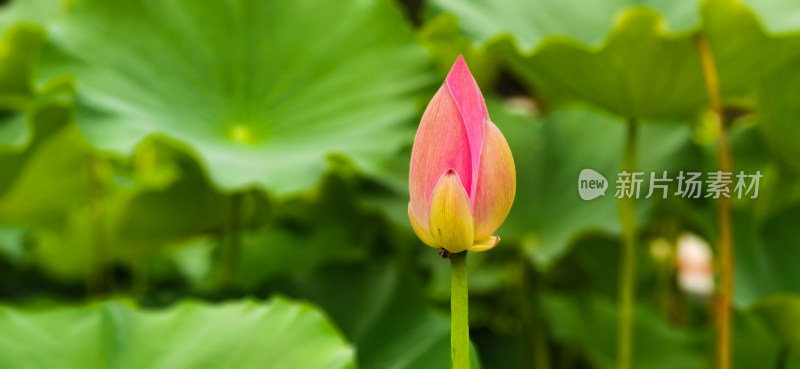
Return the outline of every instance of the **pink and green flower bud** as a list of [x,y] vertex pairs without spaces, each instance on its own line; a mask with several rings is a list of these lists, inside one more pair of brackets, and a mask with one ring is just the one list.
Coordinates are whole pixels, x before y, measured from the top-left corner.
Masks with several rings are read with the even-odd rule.
[[410,201],[408,210],[411,223],[415,232],[424,243],[435,248],[443,248],[452,253],[466,251],[484,251],[496,246],[500,238],[493,234],[507,217],[514,199],[516,187],[516,175],[512,154],[504,136],[490,120],[484,99],[463,58],[459,56],[444,82],[425,110],[415,138],[411,158],[409,178]]

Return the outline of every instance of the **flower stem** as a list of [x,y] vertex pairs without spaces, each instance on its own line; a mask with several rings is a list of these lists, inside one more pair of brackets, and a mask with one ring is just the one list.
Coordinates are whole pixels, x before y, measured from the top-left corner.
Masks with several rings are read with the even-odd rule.
[[468,304],[468,288],[466,258],[467,258],[467,251],[450,254],[451,266],[451,358],[454,369],[470,369],[469,350]]
[[[621,196],[618,201],[618,216],[621,224],[622,240],[621,266],[619,276],[618,328],[617,337],[617,369],[630,369],[632,364],[633,348],[633,325],[635,306],[636,269],[636,206],[634,197]],[[634,173],[636,165],[636,134],[637,122],[632,118],[628,123],[628,128],[624,152],[622,169],[629,173]]]
[[[720,286],[715,301],[716,331],[717,329],[715,347],[716,365],[717,369],[731,369],[731,302],[733,290],[733,276],[734,266],[733,257],[734,251],[731,226],[731,207],[730,198],[721,195],[717,202],[718,240],[718,249],[720,261]],[[719,83],[719,78],[712,51],[706,38],[701,34],[695,38],[710,106],[714,112],[719,131],[719,136],[717,144],[717,169],[723,172],[732,172],[732,158],[728,134],[728,128],[722,104]]]

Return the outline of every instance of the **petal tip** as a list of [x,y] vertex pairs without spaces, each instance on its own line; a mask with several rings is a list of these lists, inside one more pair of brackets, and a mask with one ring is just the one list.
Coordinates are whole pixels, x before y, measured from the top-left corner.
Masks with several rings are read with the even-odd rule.
[[473,245],[468,248],[469,251],[481,252],[489,250],[493,248],[498,244],[499,244],[500,238],[499,236],[491,236],[484,239],[475,241]]
[[453,82],[453,79],[457,76],[463,76],[462,78],[467,76],[474,81],[474,77],[473,77],[469,68],[462,54],[458,56],[458,57],[452,66],[448,74],[447,79],[448,81]]

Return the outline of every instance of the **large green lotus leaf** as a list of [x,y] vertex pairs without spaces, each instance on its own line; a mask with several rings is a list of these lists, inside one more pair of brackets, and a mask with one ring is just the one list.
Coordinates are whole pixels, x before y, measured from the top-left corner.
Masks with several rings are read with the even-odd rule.
[[[28,24],[20,24],[7,29],[0,27],[4,31],[0,40],[0,156],[4,156],[4,162],[10,156],[16,154],[33,141],[35,120],[28,113],[35,110],[37,105],[41,103],[37,92],[33,85],[33,69],[41,49],[45,41],[45,35],[40,27]],[[9,163],[3,163],[3,171],[8,171],[10,167],[15,167],[13,160]],[[8,181],[9,176],[3,175],[3,180]]]
[[[28,225],[57,222],[63,219],[65,209],[85,198],[90,178],[86,158],[88,148],[76,127],[68,125],[71,118],[71,101],[68,95],[72,92],[69,80],[55,80],[39,89],[33,86],[33,68],[44,41],[44,33],[40,27],[28,24],[20,24],[5,29],[0,44],[0,221],[18,225]],[[53,186],[52,178],[56,178],[60,186]]]
[[193,158],[177,148],[160,140],[149,140],[139,145],[134,155],[132,168],[112,177],[108,182],[108,194],[104,200],[107,208],[107,221],[109,242],[119,251],[115,254],[124,259],[139,259],[150,254],[160,247],[204,235],[219,234],[237,227],[237,232],[250,227],[260,215],[258,211],[265,207],[263,194],[253,191],[244,191],[235,195],[221,193],[208,181],[202,168]]
[[[734,165],[734,169],[737,173],[741,171],[751,175],[760,172],[763,176],[759,182],[759,191],[757,199],[751,199],[749,195],[740,200],[736,200],[733,204],[743,209],[751,209],[757,219],[763,220],[781,212],[792,208],[800,204],[800,172],[791,168],[792,163],[785,160],[786,156],[782,155],[778,147],[770,146],[770,139],[764,131],[772,124],[762,120],[759,116],[755,115],[746,120],[734,125],[729,132]],[[713,156],[709,156],[709,160],[714,160]]]
[[796,1],[790,0],[742,0],[740,1],[752,10],[761,22],[767,31],[774,34],[779,34],[800,31],[800,23],[796,20],[800,19],[800,6]]
[[800,250],[797,246],[800,234],[796,227],[797,221],[800,217],[800,207],[795,206],[775,214],[763,221],[759,221],[751,212],[744,209],[734,212],[734,237],[736,247],[735,302],[737,306],[748,307],[769,295],[777,293],[800,293],[800,273],[795,263],[800,257]]
[[699,8],[696,0],[673,1],[596,1],[589,4],[577,1],[487,1],[479,0],[462,2],[439,0],[436,8],[454,13],[458,16],[465,34],[480,42],[492,40],[487,46],[506,58],[515,74],[521,77],[524,83],[551,104],[587,102],[619,115],[637,118],[672,117],[691,114],[705,103],[705,93],[694,41],[689,33],[699,26]]
[[21,134],[26,137],[16,145],[0,146],[0,222],[22,226],[33,226],[54,225],[63,220],[65,212],[71,207],[84,201],[90,193],[89,184],[92,178],[91,172],[90,149],[75,125],[69,125],[71,117],[71,102],[61,96],[38,96],[26,109],[7,113],[12,122],[7,121],[0,123],[5,128],[18,124]]
[[366,256],[366,249],[362,241],[349,235],[347,230],[340,225],[320,225],[302,232],[284,227],[268,227],[255,232],[249,232],[242,235],[238,266],[234,273],[233,284],[246,289],[251,289],[275,277],[308,272],[320,266],[333,261],[344,261],[363,260]]
[[798,142],[800,138],[800,106],[798,102],[800,95],[800,64],[795,63],[774,73],[766,79],[759,90],[759,109],[758,121],[766,141],[770,149],[781,163],[797,172],[800,172],[800,146]]
[[[326,310],[358,350],[358,360],[361,368],[434,369],[450,367],[450,350],[449,317],[431,312],[426,304],[422,290],[413,276],[402,272],[396,264],[375,263],[367,266],[354,264],[326,268],[299,279],[295,293],[318,304]],[[471,353],[473,369],[481,367],[474,349]]]
[[[230,284],[241,289],[251,291],[282,277],[304,274],[332,262],[358,261],[366,259],[371,247],[388,247],[385,236],[387,225],[376,211],[365,209],[358,205],[359,193],[357,187],[361,180],[348,174],[348,169],[340,168],[325,177],[315,193],[310,196],[301,196],[274,202],[268,211],[270,219],[248,229],[242,229],[238,238],[238,256]],[[213,286],[221,270],[208,270],[204,278],[193,278],[202,287]],[[199,261],[193,262],[173,258],[183,274],[192,277],[192,270]],[[219,264],[212,254],[198,252],[194,253],[195,259],[201,258],[205,264]],[[230,234],[223,241],[226,248],[231,246]],[[391,239],[392,244],[398,240]],[[194,248],[207,247],[201,245]]]
[[109,302],[81,308],[63,308],[46,311],[28,311],[5,307],[0,308],[0,328],[4,333],[0,339],[0,367],[21,369],[52,368],[167,368],[171,369],[190,368],[355,368],[353,349],[319,310],[306,304],[276,298],[264,303],[249,301],[213,305],[197,302],[184,302],[164,310],[153,311],[136,309],[122,302]]
[[[615,363],[616,343],[615,335],[616,327],[616,308],[613,300],[598,298],[586,298],[555,295],[543,295],[542,300],[542,308],[555,338],[576,345],[584,357],[598,368],[613,368]],[[645,307],[639,307],[636,312],[634,334],[636,338],[633,367],[637,368],[668,369],[680,368],[691,369],[702,368],[703,354],[702,342],[689,332],[672,327],[661,317]]]
[[[37,96],[33,84],[33,69],[37,58],[45,41],[45,36],[43,30],[37,26],[26,24],[20,24],[5,31],[0,42],[0,93],[0,110],[17,110],[22,109]],[[6,134],[0,134],[4,142]],[[3,132],[8,128],[4,127]]]
[[[596,231],[615,234],[619,232],[617,213],[617,201],[614,196],[617,176],[622,160],[623,144],[626,134],[626,122],[608,115],[589,110],[571,110],[557,111],[540,120],[510,106],[489,101],[489,110],[494,121],[508,141],[514,156],[517,173],[517,196],[508,217],[497,233],[504,241],[521,242],[534,262],[541,267],[546,267],[565,253],[571,243],[583,232]],[[696,170],[701,152],[691,141],[692,131],[688,124],[644,124],[638,131],[638,169],[649,175],[649,171],[668,171],[673,174],[680,170]],[[605,195],[588,201],[582,200],[578,194],[578,177],[581,171],[588,168],[601,173],[609,182]],[[638,212],[640,223],[644,222],[656,199],[643,199],[647,194],[646,182],[641,189]]]
[[[755,311],[747,310],[734,312],[732,329],[733,333],[732,361],[734,369],[747,369],[761,367],[766,363],[778,363],[780,359],[781,351],[783,347],[780,336],[775,334],[774,330],[771,329],[769,320],[764,319],[763,315]],[[705,347],[709,347],[713,344],[708,342]],[[784,366],[789,369],[794,367]]]
[[569,41],[558,41],[545,44],[533,54],[521,54],[507,43],[498,44],[499,52],[507,56],[511,67],[531,89],[535,91],[551,104],[560,105],[575,102],[587,102],[621,116],[636,118],[655,118],[689,116],[705,105],[706,97],[694,40],[687,35],[677,36],[665,36],[660,17],[654,11],[637,9],[625,13],[619,18],[618,25],[602,48],[594,49]]
[[[785,211],[789,211],[793,208],[800,206],[800,174],[786,169],[772,167],[765,171],[761,171],[764,176],[764,187],[759,192],[759,198],[753,205],[753,210],[757,218],[768,218]],[[754,170],[749,173],[755,173]]]
[[432,82],[429,57],[423,48],[415,44],[413,34],[399,10],[389,0],[327,2],[316,0],[281,2],[252,0],[236,2],[126,0],[122,1],[82,0],[71,2],[65,11],[46,23],[50,45],[42,59],[42,79],[65,73],[75,75],[79,105],[77,121],[88,140],[99,148],[128,153],[146,136],[159,132],[191,147],[216,185],[229,190],[257,184],[281,194],[303,189],[316,182],[325,170],[325,158],[333,153],[349,156],[358,168],[370,173],[379,171],[383,162],[410,138],[404,124],[418,114],[414,95]]
[[[784,69],[783,77],[796,79],[797,67],[786,70],[785,66],[800,56],[800,30],[795,19],[793,28],[788,28],[788,21],[800,13],[800,3],[785,1],[768,1],[754,0],[743,2],[732,0],[709,0],[704,4],[703,19],[703,31],[707,36],[717,65],[723,98],[727,104],[751,107],[755,105],[754,93],[763,80],[777,69]],[[767,82],[769,88],[775,89],[772,84],[780,81],[773,78]],[[783,83],[786,88],[791,88],[791,84]]]
[[[166,246],[182,244],[189,240],[212,237],[221,242],[206,242],[202,247],[218,245],[229,248],[236,232],[239,254],[231,283],[237,287],[249,290],[277,276],[305,272],[330,261],[359,260],[365,257],[369,246],[377,243],[386,246],[381,237],[385,227],[381,218],[357,205],[357,181],[343,168],[336,169],[324,179],[315,194],[276,201],[267,205],[260,191],[249,191],[231,195],[219,193],[207,181],[201,168],[189,156],[159,140],[149,140],[139,146],[133,158],[133,167],[126,170],[117,168],[103,183],[100,212],[87,203],[70,210],[62,227],[38,235],[34,251],[40,266],[61,279],[78,280],[93,268],[119,262],[137,269]],[[208,269],[201,278],[193,274],[192,279],[203,287],[214,286],[220,270]],[[176,263],[191,268],[197,263],[211,264],[214,255],[207,253],[193,253],[194,261]]]
[[[9,190],[22,172],[28,168],[24,168],[40,147],[46,147],[49,143],[54,141],[54,137],[67,126],[69,117],[69,104],[65,101],[53,101],[41,104],[35,103],[29,110],[8,113],[6,121],[0,123],[4,129],[3,133],[11,133],[5,138],[10,138],[15,143],[0,148],[0,197]],[[12,129],[18,132],[11,134]],[[12,134],[17,138],[11,138]]]
[[13,149],[11,150],[2,150],[5,151],[16,151],[17,148],[25,146],[28,142],[31,136],[28,124],[28,117],[26,114],[18,112],[5,112],[0,114],[0,144],[2,144],[4,149]]
[[[749,174],[753,174],[757,171],[767,171],[774,162],[774,158],[770,154],[768,145],[761,131],[762,125],[756,123],[756,119],[749,119],[738,121],[728,131],[733,159],[736,171],[744,171]],[[707,155],[707,161],[716,160],[716,155]],[[715,143],[710,143],[706,149],[710,149],[716,150]],[[763,194],[760,192],[759,197]]]
[[11,227],[0,226],[0,258],[6,259],[13,263],[18,263],[22,262],[25,255],[25,234],[24,229]]
[[757,311],[761,313],[770,326],[787,346],[795,353],[800,353],[800,320],[800,296],[789,294],[782,294],[769,297],[760,302],[757,306]]
[[[115,262],[139,263],[162,247],[199,236],[221,233],[231,227],[233,215],[232,196],[218,192],[208,181],[202,169],[192,157],[160,141],[149,141],[139,146],[130,163],[112,163],[100,157],[85,141],[75,125],[67,123],[72,111],[70,105],[49,103],[25,113],[33,122],[35,137],[23,152],[0,155],[0,169],[6,175],[0,183],[0,219],[5,223],[28,227],[33,230],[32,237],[35,241],[32,249],[38,265],[50,273],[63,279],[80,279],[93,269]],[[239,196],[249,201],[237,209],[237,221],[246,228],[256,219],[255,209],[261,207],[263,196],[248,191]]]
[[58,0],[23,0],[21,1],[13,1],[4,3],[0,16],[0,30],[4,31],[17,25],[21,22],[32,24],[44,24],[51,20],[65,9],[69,7],[69,3]]
[[554,43],[574,41],[595,47],[600,46],[614,29],[620,26],[620,15],[633,8],[654,10],[662,14],[666,22],[665,27],[671,31],[688,31],[698,26],[700,18],[696,0],[663,1],[657,0],[607,0],[588,3],[580,0],[551,1],[545,0],[525,1],[521,0],[432,0],[431,11],[435,13],[442,12],[451,12],[460,20],[464,33],[482,44],[503,35],[509,35],[515,44],[526,54]]
[[75,125],[64,124],[69,120],[70,110],[68,105],[48,104],[40,109],[36,109],[28,114],[35,121],[34,126],[42,128],[24,152],[8,156],[0,156],[1,170],[9,175],[0,182],[5,190],[0,196],[0,219],[8,223],[26,226],[55,226],[62,222],[70,209],[85,202],[90,195],[95,176],[90,149]]
[[[596,297],[572,297],[560,295],[544,295],[542,299],[543,310],[556,339],[576,346],[584,357],[597,368],[614,368],[616,353],[616,308],[615,301]],[[710,336],[707,332],[671,326],[666,320],[645,306],[640,306],[636,312],[635,321],[634,368],[665,369],[683,368],[688,369],[711,368],[711,363],[707,356]],[[771,363],[777,360],[779,348],[778,342],[765,323],[756,313],[742,313],[735,316],[734,329],[736,333],[734,341],[734,369],[746,369],[763,366],[765,362]]]
[[213,254],[218,243],[212,238],[197,238],[174,245],[174,247],[166,248],[152,259],[154,264],[162,266],[154,268],[151,278],[162,279],[166,279],[170,276],[174,275],[178,275],[186,280],[189,285],[194,286],[199,286],[205,283],[210,283],[210,272],[214,266]]
[[31,246],[29,250],[36,266],[42,273],[59,281],[76,283],[85,282],[91,275],[109,264],[110,255],[107,255],[109,247],[104,241],[102,230],[103,213],[97,211],[96,207],[86,205],[82,206],[78,205],[58,214],[64,217],[57,224],[37,229],[35,233],[31,234]]
[[[79,188],[89,195],[46,213],[62,221],[49,223],[50,227],[35,234],[36,245],[33,249],[39,265],[51,274],[66,280],[78,280],[93,270],[117,263],[139,268],[151,257],[164,247],[199,237],[216,235],[229,231],[243,232],[261,217],[258,211],[264,207],[262,194],[252,191],[243,192],[234,196],[218,192],[208,181],[203,171],[191,156],[157,139],[139,145],[129,165],[118,163],[112,165],[95,158],[95,171],[75,178],[86,179]],[[48,184],[56,181],[54,173],[44,173],[37,178],[40,183]],[[64,157],[71,151],[65,150]]]
[[640,118],[688,116],[707,103],[693,32],[700,30],[708,37],[717,64],[725,104],[753,107],[752,94],[757,82],[769,72],[800,55],[800,37],[795,16],[800,10],[797,2],[752,0],[745,3],[735,0],[626,2],[602,1],[577,5],[570,1],[549,2],[497,1],[466,1],[436,0],[434,10],[452,12],[459,18],[464,34],[505,56],[513,70],[530,89],[552,104],[586,102],[622,116]]

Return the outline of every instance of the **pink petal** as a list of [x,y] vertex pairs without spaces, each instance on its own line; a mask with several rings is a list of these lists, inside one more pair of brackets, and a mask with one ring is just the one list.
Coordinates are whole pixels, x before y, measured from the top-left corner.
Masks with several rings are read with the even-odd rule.
[[454,170],[462,182],[462,186],[466,189],[471,182],[472,174],[470,147],[464,123],[457,106],[447,87],[443,85],[434,96],[426,109],[415,137],[411,158],[409,177],[409,186],[411,207],[419,223],[428,230],[429,224],[431,195],[441,176],[450,169]]
[[469,186],[465,186],[468,194],[474,203],[474,195],[479,175],[480,151],[484,137],[484,118],[488,117],[488,111],[483,97],[478,86],[462,56],[459,56],[448,74],[446,78],[446,83],[458,107],[465,124],[471,150],[471,165],[473,176]]
[[473,214],[475,222],[475,239],[481,239],[491,236],[504,221],[510,210],[515,196],[516,184],[516,174],[512,155],[508,144],[499,129],[487,118],[485,122],[485,139],[483,143],[480,170],[473,207]]

